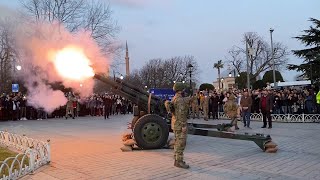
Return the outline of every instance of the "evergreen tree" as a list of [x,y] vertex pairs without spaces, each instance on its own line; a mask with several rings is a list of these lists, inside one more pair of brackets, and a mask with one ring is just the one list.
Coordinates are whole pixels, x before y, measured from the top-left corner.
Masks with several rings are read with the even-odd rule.
[[[262,80],[264,83],[265,84],[270,83],[274,83],[273,78],[273,70],[268,70],[270,71],[266,71],[262,79]],[[284,81],[282,75],[279,71],[275,71],[275,74],[276,82],[281,81],[279,82],[283,82]]]
[[312,80],[312,82],[317,83],[318,85],[320,78],[320,20],[314,19],[315,18],[310,18],[310,20],[313,24],[313,26],[310,26],[309,29],[302,31],[306,34],[300,36],[294,37],[296,39],[306,46],[306,48],[301,50],[294,50],[293,52],[296,56],[304,59],[303,63],[299,65],[289,64],[288,67],[289,70],[296,70],[304,73],[301,75]]
[[214,90],[215,89],[213,85],[208,83],[204,83],[200,85],[199,89],[200,91],[207,90]]

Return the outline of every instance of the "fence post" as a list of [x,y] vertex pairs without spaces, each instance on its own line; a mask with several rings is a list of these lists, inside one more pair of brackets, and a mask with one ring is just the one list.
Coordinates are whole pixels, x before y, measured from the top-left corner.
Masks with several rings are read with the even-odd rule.
[[47,159],[47,161],[48,165],[51,161],[51,155],[50,151],[51,153],[50,146],[50,140],[51,139],[47,140],[47,146],[46,144],[47,152],[48,153],[47,156],[48,156]]
[[9,139],[9,132],[8,134],[7,130],[5,130],[4,135],[5,141],[7,144],[5,145],[9,145],[10,144]]
[[306,114],[302,113],[302,122],[305,123],[305,115]]
[[34,147],[32,147],[34,146],[30,147],[30,157],[29,164],[30,170],[30,174],[33,174],[35,169],[35,156]]

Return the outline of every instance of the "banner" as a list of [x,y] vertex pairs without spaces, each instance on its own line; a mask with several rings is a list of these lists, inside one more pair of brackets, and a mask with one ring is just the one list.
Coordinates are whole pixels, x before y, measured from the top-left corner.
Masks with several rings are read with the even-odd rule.
[[19,92],[19,84],[12,84],[12,92],[15,92],[13,93],[18,92]]
[[170,100],[174,97],[175,93],[173,90],[174,89],[149,89],[149,92],[158,97],[164,100]]

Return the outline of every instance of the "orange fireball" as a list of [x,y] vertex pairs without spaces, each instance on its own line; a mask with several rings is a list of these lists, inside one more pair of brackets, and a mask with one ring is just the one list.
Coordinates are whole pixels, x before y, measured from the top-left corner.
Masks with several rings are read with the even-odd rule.
[[94,72],[89,59],[85,54],[82,49],[74,46],[69,46],[59,50],[55,53],[53,63],[58,73],[64,78],[74,81],[81,81],[85,80],[94,76]]

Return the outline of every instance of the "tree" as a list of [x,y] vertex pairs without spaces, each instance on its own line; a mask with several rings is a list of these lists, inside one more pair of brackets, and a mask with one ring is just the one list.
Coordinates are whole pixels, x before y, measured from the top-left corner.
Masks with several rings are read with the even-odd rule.
[[223,69],[224,64],[223,64],[222,60],[218,60],[218,61],[216,64],[215,62],[213,68],[216,68],[218,70],[218,74],[219,86],[219,90],[221,87],[220,79],[221,77],[220,71],[222,67]]
[[[235,82],[238,88],[239,89],[243,89],[247,87],[247,72],[240,72],[238,77],[236,77]],[[251,85],[256,81],[252,74],[250,74],[250,83]]]
[[[248,56],[249,61],[249,73],[253,75],[251,78],[255,79],[263,72],[272,68],[273,63],[272,60],[272,54],[270,45],[261,37],[256,33],[251,32],[244,34],[243,41],[244,46],[247,41],[249,52],[248,51],[249,57]],[[242,71],[247,71],[247,54],[245,48],[241,48],[236,46],[233,46],[228,53],[231,59],[229,57],[228,63],[230,63],[239,74]],[[275,42],[274,44],[273,58],[275,62],[275,67],[280,70],[287,62],[287,58],[288,52],[286,47],[282,43]]]
[[[265,84],[268,83],[273,83],[273,72],[271,69],[270,71],[266,71],[263,77],[263,79],[262,79]],[[279,71],[275,71],[275,76],[276,82],[280,81],[283,82],[283,78],[280,72]]]
[[118,52],[119,46],[112,45],[113,39],[120,29],[116,21],[112,19],[112,11],[109,5],[102,1],[96,0],[89,1],[85,0],[21,0],[22,6],[26,11],[27,15],[31,16],[35,22],[42,22],[55,23],[57,22],[63,25],[71,32],[75,32],[84,30],[90,32],[91,36],[98,44],[103,52],[107,54]]
[[215,89],[213,85],[208,83],[204,83],[200,85],[199,89],[200,91],[207,90],[214,90]]
[[306,34],[300,36],[294,37],[307,47],[305,49],[297,50],[293,50],[294,55],[295,55],[300,58],[304,59],[303,63],[299,65],[289,64],[288,67],[289,70],[297,70],[298,72],[302,72],[302,76],[306,77],[310,79],[315,83],[319,83],[320,77],[320,20],[312,18],[308,19],[313,23],[313,26],[310,26],[309,29],[302,31]]
[[199,72],[197,63],[193,56],[185,56],[183,57],[179,56],[177,57],[173,57],[165,60],[160,58],[156,59],[152,59],[147,62],[144,66],[137,70],[132,72],[127,80],[143,89],[146,85],[149,88],[172,88],[175,81],[182,81],[189,82],[190,79],[188,70],[187,65],[191,63],[193,65],[192,76],[192,82],[197,82],[197,78]]
[[263,82],[263,80],[259,80],[257,81],[252,84],[252,88],[255,89],[264,89],[262,88],[266,87],[266,83]]
[[14,38],[12,33],[14,28],[13,24],[12,23],[11,24],[9,19],[0,19],[0,84],[1,84],[0,88],[0,92],[11,92],[11,85],[14,79],[12,78],[16,77],[17,73],[13,71],[17,70],[15,68],[16,63],[17,65],[18,54],[15,47]]

